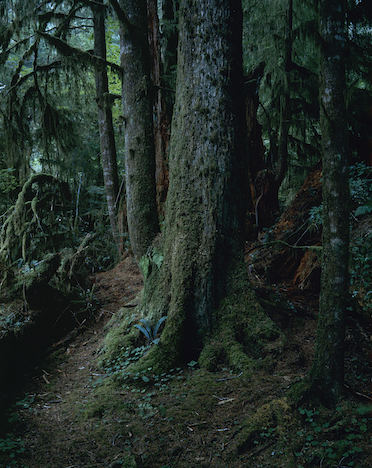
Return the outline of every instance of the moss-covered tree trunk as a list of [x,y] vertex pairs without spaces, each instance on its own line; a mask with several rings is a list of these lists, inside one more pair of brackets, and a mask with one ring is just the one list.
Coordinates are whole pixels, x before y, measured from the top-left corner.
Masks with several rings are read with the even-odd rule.
[[155,157],[151,103],[150,95],[153,91],[150,81],[150,68],[149,47],[147,37],[147,0],[120,0],[121,12],[118,19],[121,21],[120,34],[121,64],[123,71],[122,98],[125,133],[125,155],[127,210],[128,229],[132,248],[137,262],[141,259],[159,230],[156,202],[155,175]]
[[310,376],[314,391],[328,403],[334,403],[342,395],[344,380],[344,326],[348,293],[348,258],[349,236],[349,197],[347,151],[347,127],[344,97],[345,83],[344,50],[346,41],[345,24],[345,6],[343,1],[320,0],[319,5],[319,28],[321,40],[320,73],[320,97],[323,167],[323,252],[319,317],[317,339],[314,361]]
[[222,299],[234,290],[237,270],[243,265],[244,223],[249,183],[244,141],[245,137],[244,95],[243,84],[241,38],[241,2],[236,0],[183,0],[180,5],[180,21],[176,101],[173,114],[169,164],[170,172],[170,184],[166,205],[166,215],[163,242],[164,261],[159,271],[155,267],[145,286],[143,306],[144,313],[156,318],[167,313],[168,318],[158,347],[152,348],[150,355],[163,349],[166,362],[183,361],[197,356],[213,327],[213,313]]
[[[113,237],[118,248],[120,251],[120,241],[118,236],[118,232],[116,218],[116,201],[118,194],[119,183],[118,179],[116,150],[112,114],[112,101],[109,94],[107,71],[106,66],[102,64],[95,72],[96,97],[98,108],[98,117],[100,138],[101,158],[109,216]],[[94,30],[94,54],[99,57],[106,60],[106,47],[105,32],[104,9],[103,0],[97,0],[97,4],[102,3],[102,7],[97,5],[92,7]]]

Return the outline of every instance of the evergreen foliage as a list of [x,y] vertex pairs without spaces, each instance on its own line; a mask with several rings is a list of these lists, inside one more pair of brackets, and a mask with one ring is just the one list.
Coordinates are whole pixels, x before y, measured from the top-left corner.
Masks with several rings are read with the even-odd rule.
[[[304,174],[304,169],[312,167],[320,155],[318,93],[318,74],[316,29],[317,31],[315,3],[308,2],[293,1],[292,27],[286,32],[288,18],[286,12],[290,0],[256,2],[252,0],[245,0],[243,4],[245,17],[243,43],[245,67],[247,71],[254,69],[263,61],[265,65],[264,75],[261,79],[259,90],[260,101],[259,118],[263,128],[264,142],[267,148],[266,165],[278,170],[278,152],[281,114],[285,105],[289,107],[286,113],[288,117],[288,178],[284,187],[293,184],[292,177],[298,175],[302,178]],[[283,96],[289,92],[288,104],[284,102]],[[286,52],[289,42],[290,50]],[[285,90],[289,82],[289,90]]]
[[[0,7],[0,65],[2,69],[0,88],[0,206],[4,213],[0,239],[0,258],[10,266],[32,268],[48,253],[56,254],[72,246],[82,251],[92,231],[98,232],[102,251],[97,255],[102,263],[110,263],[112,253],[104,238],[108,219],[104,201],[103,176],[100,165],[99,139],[94,84],[94,71],[99,66],[108,67],[109,91],[103,95],[113,110],[117,141],[120,141],[120,131],[134,121],[134,113],[139,110],[138,123],[144,115],[138,104],[141,98],[149,109],[151,85],[146,67],[141,71],[134,63],[138,50],[130,58],[122,56],[122,64],[135,69],[133,87],[126,75],[131,100],[124,118],[117,102],[121,91],[121,67],[117,65],[119,53],[118,23],[133,34],[133,27],[118,3],[137,9],[139,2],[109,2],[121,21],[112,18],[108,5],[94,1],[94,7],[104,10],[107,29],[107,60],[94,54],[92,5],[88,2],[32,0],[28,2],[4,0]],[[267,149],[266,166],[280,174],[283,167],[288,165],[281,195],[288,201],[288,193],[320,156],[319,87],[317,1],[303,2],[299,0],[243,0],[245,19],[243,46],[246,73],[264,62],[264,69],[255,86],[260,99],[259,116]],[[370,143],[372,135],[371,30],[372,16],[366,0],[348,0],[347,5],[347,38],[346,101],[352,153],[349,160],[361,161],[371,155]],[[159,0],[162,58],[165,66],[161,84],[171,97],[175,88],[178,1]],[[199,119],[200,142],[209,141],[214,158],[229,129],[209,130],[216,100],[207,101],[206,84],[202,85],[197,99],[189,98],[190,103],[174,119],[174,129],[190,111],[190,126]],[[198,175],[187,176],[194,163],[194,152],[178,173],[182,159],[197,138],[190,132],[190,138],[184,143],[181,136],[175,135],[171,165],[175,175],[172,183],[206,180],[203,195],[221,172],[203,152],[205,168]],[[168,283],[175,275],[167,257],[177,245],[178,212],[171,221],[167,221],[164,237],[174,235],[175,241],[164,241],[165,253],[155,251],[142,257],[142,269],[146,279],[161,270],[164,258]],[[128,153],[136,154],[144,148],[149,154],[148,165],[135,168],[141,176],[153,173],[151,121],[155,116],[149,111],[146,138],[139,137],[136,128],[130,137],[136,145],[131,149],[127,138]],[[179,85],[180,102],[203,77],[200,71],[211,76],[217,59],[212,61],[215,50],[206,41],[203,51],[210,48],[205,60],[194,73],[192,84]],[[199,199],[188,207],[189,195],[181,197],[172,188],[173,199],[167,204],[169,212],[181,203],[180,211],[189,210],[191,233],[194,226]],[[186,272],[190,254],[185,248],[176,258],[179,277],[194,281],[197,262]],[[147,211],[155,225],[146,239],[140,232],[141,247],[137,256],[139,260],[157,231],[157,215],[151,204]],[[227,255],[224,248],[218,247],[224,254],[216,254],[209,272],[200,274],[206,284],[214,281],[216,265]],[[190,68],[195,54],[192,48],[189,57],[180,59],[178,66],[178,82]],[[184,25],[184,34],[190,34],[190,41],[196,39],[199,22],[194,15]],[[184,297],[185,305],[192,302],[186,294],[193,294],[188,284],[175,292],[172,301]],[[217,77],[207,86],[216,86],[219,80],[230,79],[230,65],[215,72]],[[215,223],[214,209],[200,196],[205,206],[200,225],[210,216]],[[371,212],[371,202],[365,200],[354,214],[361,217]],[[146,2],[141,2],[143,14],[137,30],[146,30]],[[208,299],[200,292],[200,303],[208,302],[207,319],[211,320],[209,300],[214,301],[214,292]],[[311,212],[314,223],[318,225],[321,219],[319,207]],[[240,127],[238,139],[243,135],[242,112],[233,125]],[[201,248],[200,235],[192,239],[194,252]],[[237,170],[231,177],[237,185],[244,172]],[[138,185],[146,195],[151,192],[140,178]],[[133,204],[140,212],[145,204],[140,198]],[[133,176],[127,167],[127,192]],[[146,53],[147,38],[139,45]],[[95,260],[91,259],[91,269],[98,268]],[[235,207],[225,208],[230,217]],[[148,217],[142,226],[149,227]],[[129,34],[125,39],[130,41],[134,38]],[[175,158],[175,149],[182,145]],[[202,142],[194,147],[200,151]],[[221,19],[221,31],[226,26]],[[225,238],[236,238],[229,233]],[[360,190],[366,189],[360,181]]]
[[[285,85],[288,78],[290,85],[289,93],[288,132],[288,168],[281,189],[281,197],[287,205],[301,185],[309,169],[320,157],[320,137],[318,91],[319,87],[319,69],[318,65],[319,45],[317,26],[317,1],[305,2],[293,0],[293,23],[290,36],[291,46],[290,63],[286,71],[285,56],[286,38],[285,34],[286,22],[286,10],[290,0],[256,2],[252,0],[243,0],[245,17],[243,43],[245,67],[247,71],[255,69],[263,60],[265,64],[264,75],[260,78],[259,87],[260,106],[258,110],[259,120],[263,127],[263,136],[267,151],[266,156],[266,166],[279,170],[278,149],[280,142],[280,116],[284,105]],[[370,112],[372,104],[371,81],[371,29],[372,17],[366,1],[349,0],[347,7],[348,35],[347,40],[347,90],[345,94],[352,155],[353,161],[363,161],[369,157],[372,122]]]
[[[103,62],[92,54],[93,42],[93,22],[91,9],[83,3],[73,1],[39,2],[4,1],[2,5],[3,13],[0,24],[0,64],[2,71],[0,89],[0,168],[1,172],[0,201],[3,212],[14,204],[2,229],[2,252],[10,263],[20,258],[37,261],[48,251],[57,251],[67,245],[77,247],[86,233],[95,229],[106,235],[107,215],[104,198],[103,177],[101,166],[94,82],[94,64]],[[35,202],[39,210],[45,202],[57,197],[63,197],[64,191],[58,191],[63,185],[69,194],[68,207],[64,204],[63,223],[56,223],[57,229],[48,235],[45,231],[46,215],[31,212]],[[110,63],[110,80],[113,93],[119,93],[117,73],[121,68],[113,62],[118,62],[118,34],[112,34],[112,39],[108,46]],[[109,263],[113,261],[111,245],[106,239],[100,258],[110,258]],[[30,192],[37,184],[29,184],[29,180],[48,178],[53,182],[36,187],[36,192]],[[21,210],[16,210],[25,191],[27,195]],[[11,239],[11,234],[25,236],[28,240]],[[117,28],[117,23],[112,20],[108,28]],[[119,113],[116,106],[115,122],[119,123]],[[58,230],[61,243],[54,243]],[[29,224],[37,230],[31,234]],[[23,186],[17,201],[17,192]],[[51,210],[51,215],[58,216]]]

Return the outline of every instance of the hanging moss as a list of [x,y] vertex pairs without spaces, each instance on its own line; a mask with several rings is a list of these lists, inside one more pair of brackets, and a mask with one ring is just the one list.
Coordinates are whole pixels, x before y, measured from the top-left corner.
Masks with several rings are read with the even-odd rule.
[[3,225],[0,234],[0,257],[3,262],[11,264],[20,258],[25,262],[42,258],[45,252],[52,251],[56,253],[62,242],[69,243],[70,228],[64,214],[69,207],[65,184],[60,183],[55,177],[47,174],[40,173],[32,175],[22,187],[12,211]]

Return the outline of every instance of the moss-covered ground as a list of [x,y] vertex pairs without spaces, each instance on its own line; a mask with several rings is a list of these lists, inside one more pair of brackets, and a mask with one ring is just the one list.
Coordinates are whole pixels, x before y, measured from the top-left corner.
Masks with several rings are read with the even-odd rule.
[[[262,277],[254,292],[259,297],[265,316],[275,325],[251,323],[257,331],[257,347],[243,349],[252,360],[240,370],[236,364],[229,363],[224,339],[228,339],[223,332],[209,343],[199,362],[191,361],[185,366],[170,369],[160,375],[149,369],[136,375],[127,375],[122,359],[130,364],[150,348],[137,332],[130,341],[124,339],[132,318],[138,321],[134,307],[121,308],[128,304],[133,305],[142,285],[141,276],[129,256],[112,271],[96,276],[95,296],[101,304],[90,325],[74,339],[62,340],[53,347],[45,361],[39,364],[16,399],[8,414],[7,434],[0,435],[0,467],[59,468],[128,467],[149,468],[256,467],[266,468],[349,467],[366,468],[372,466],[371,431],[371,346],[368,332],[353,322],[348,325],[346,340],[346,394],[338,407],[331,410],[299,398],[306,386],[305,377],[310,367],[315,343],[317,302],[317,291],[298,291],[283,285],[268,285]],[[103,353],[106,337],[111,329],[111,353]],[[105,367],[98,365],[104,358],[115,353],[122,358],[104,361]],[[128,323],[117,319],[125,315]],[[223,305],[229,310],[228,302]]]

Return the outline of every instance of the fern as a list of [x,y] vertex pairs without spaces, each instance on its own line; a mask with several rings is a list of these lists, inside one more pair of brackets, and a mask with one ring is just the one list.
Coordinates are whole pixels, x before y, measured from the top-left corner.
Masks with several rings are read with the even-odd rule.
[[156,336],[160,327],[160,326],[167,318],[168,317],[164,316],[159,319],[159,320],[153,329],[152,328],[150,322],[146,319],[144,318],[140,320],[143,324],[144,326],[138,324],[134,325],[137,328],[143,333],[151,345],[152,344],[158,344],[159,342],[159,338],[156,338]]
[[358,207],[355,212],[355,216],[359,216],[372,213],[372,201],[370,200],[368,204],[364,205]]
[[141,259],[139,263],[139,266],[143,275],[146,280],[150,274],[152,270],[152,266],[155,265],[159,270],[161,266],[163,261],[164,256],[161,251],[154,247],[151,253],[151,247],[149,250]]

